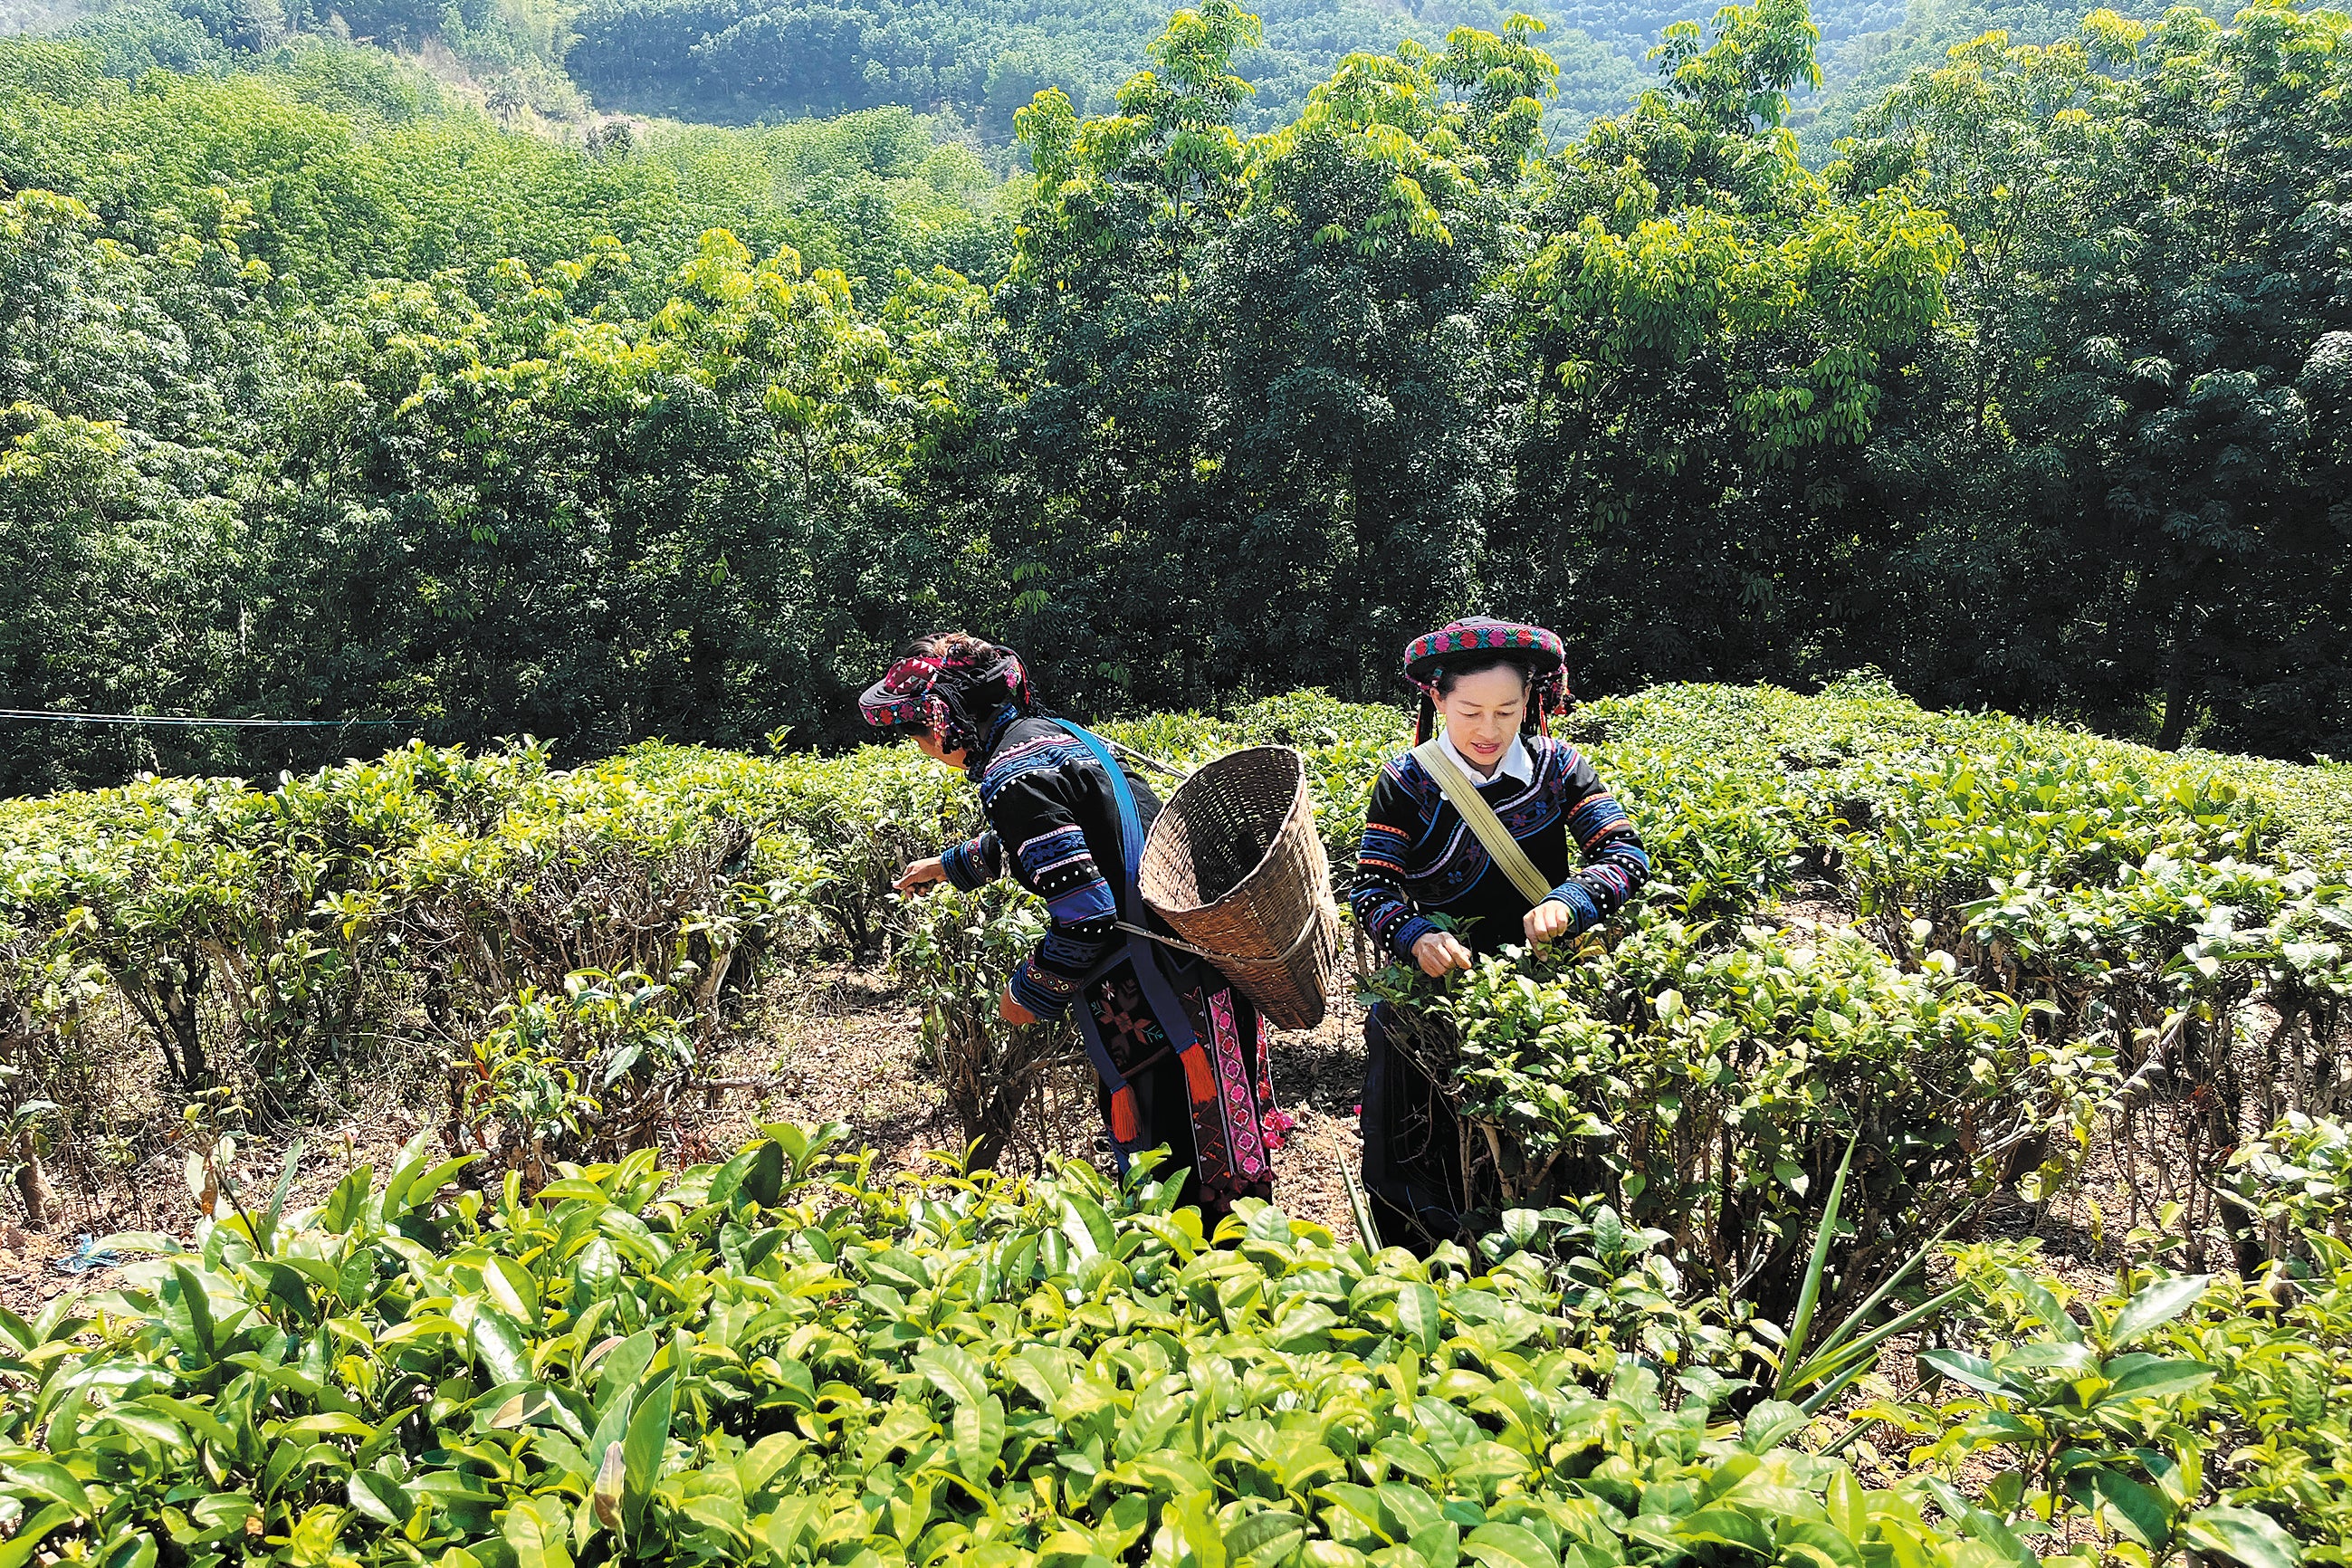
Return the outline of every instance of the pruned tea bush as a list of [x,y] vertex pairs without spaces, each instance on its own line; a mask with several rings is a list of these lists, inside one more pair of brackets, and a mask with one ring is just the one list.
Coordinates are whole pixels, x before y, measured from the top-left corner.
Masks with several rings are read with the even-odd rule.
[[780,1127],[730,1162],[668,1176],[646,1154],[564,1172],[536,1196],[444,1190],[457,1168],[412,1147],[382,1180],[360,1166],[314,1211],[222,1200],[188,1252],[165,1251],[119,1294],[29,1323],[0,1314],[0,1373],[16,1386],[0,1418],[10,1563],[39,1552],[133,1568],[171,1563],[532,1568],[575,1563],[1064,1565],[1541,1568],[1701,1559],[1967,1567],[1988,1560],[1906,1488],[1871,1488],[1841,1462],[1790,1445],[1807,1423],[1783,1404],[1725,1423],[1698,1400],[1663,1405],[1656,1371],[1622,1352],[1524,1251],[1486,1268],[1452,1250],[1429,1263],[1348,1245],[1261,1204],[1244,1204],[1213,1248],[1168,1187],[1141,1175],[1121,1191],[1082,1165],[1037,1182],[940,1175],[912,1192],[878,1186],[824,1133]]
[[1604,952],[1565,962],[1496,957],[1443,986],[1419,980],[1400,989],[1423,1019],[1409,1037],[1430,1065],[1458,1085],[1468,1206],[1542,1205],[1570,1195],[1601,1194],[1631,1220],[1669,1233],[1698,1283],[1739,1289],[1776,1318],[1788,1312],[1829,1182],[1850,1142],[1858,1148],[1841,1256],[1845,1297],[1857,1300],[1973,1201],[2006,1182],[2052,1183],[2067,1173],[2116,1075],[2112,1055],[2043,1037],[2026,1005],[1966,983],[1948,955],[1906,968],[1851,930],[1746,925],[1727,935],[1652,902],[1633,910],[1628,931]]

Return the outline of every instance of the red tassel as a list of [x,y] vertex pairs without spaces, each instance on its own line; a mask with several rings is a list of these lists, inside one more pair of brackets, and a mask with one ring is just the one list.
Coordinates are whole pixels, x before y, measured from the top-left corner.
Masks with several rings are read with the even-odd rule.
[[1182,1053],[1181,1058],[1184,1068],[1190,1097],[1194,1104],[1216,1103],[1218,1097],[1213,1073],[1205,1049],[1197,1045]]
[[1133,1145],[1140,1140],[1141,1131],[1135,1094],[1131,1086],[1123,1085],[1111,1095],[1109,1110],[1110,1129],[1114,1142],[1122,1146]]

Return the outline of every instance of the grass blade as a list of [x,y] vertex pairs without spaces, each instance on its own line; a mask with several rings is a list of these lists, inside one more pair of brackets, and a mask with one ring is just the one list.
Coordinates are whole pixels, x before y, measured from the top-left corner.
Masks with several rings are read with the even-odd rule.
[[1364,1194],[1352,1170],[1342,1161],[1339,1169],[1351,1216],[1367,1252],[1376,1253],[1383,1248],[1380,1235]]
[[1782,1351],[1782,1373],[1775,1386],[1775,1396],[1785,1396],[1792,1366],[1801,1357],[1818,1302],[1822,1277],[1842,1199],[1843,1188],[1861,1130],[1855,1129],[1838,1168],[1829,1194],[1802,1286],[1795,1317]]
[[1960,1222],[1973,1213],[1975,1205],[1971,1205],[1954,1215],[1921,1246],[1903,1266],[1833,1330],[1822,1345],[1824,1352],[1837,1348],[1895,1289],[1931,1256],[1935,1248]]
[[[1856,1361],[1864,1361],[1884,1342],[1925,1322],[1969,1293],[1969,1286],[1955,1287],[1881,1324],[1850,1344],[1833,1345],[1809,1361],[1790,1378],[1790,1387],[1802,1387],[1819,1377],[1829,1377]],[[1811,1415],[1816,1396],[1804,1402],[1805,1415]]]

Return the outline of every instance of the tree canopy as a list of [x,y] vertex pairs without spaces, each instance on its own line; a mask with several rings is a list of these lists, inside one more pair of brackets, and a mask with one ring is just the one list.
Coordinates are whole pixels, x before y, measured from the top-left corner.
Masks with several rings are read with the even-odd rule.
[[[1346,57],[1271,129],[1251,129],[1262,18],[1213,0],[1175,15],[1108,104],[1041,90],[1012,120],[1027,174],[1001,184],[948,126],[889,108],[749,132],[653,128],[569,143],[513,132],[372,51],[298,37],[238,69],[118,77],[88,42],[0,43],[0,548],[10,706],[381,721],[440,741],[531,732],[586,752],[649,734],[742,744],[784,727],[813,742],[850,732],[848,694],[909,631],[961,623],[1024,647],[1050,700],[1083,711],[1218,703],[1301,685],[1386,697],[1406,637],[1465,609],[1515,613],[1559,627],[1588,692],[1690,676],[1816,681],[1872,663],[1927,699],[2066,714],[2122,733],[2289,755],[2345,751],[2352,431],[2352,71],[2343,14],[2267,3],[2225,26],[2184,10],[2152,27],[2102,11],[2057,44],[1982,38],[1883,98],[1826,168],[1801,159],[1792,102],[1815,79],[1818,34],[1801,0],[1765,0],[1673,29],[1640,101],[1563,143],[1547,127],[1562,73],[1531,19]],[[55,731],[15,727],[0,760],[18,788],[160,766],[269,770],[373,746],[373,731]]]

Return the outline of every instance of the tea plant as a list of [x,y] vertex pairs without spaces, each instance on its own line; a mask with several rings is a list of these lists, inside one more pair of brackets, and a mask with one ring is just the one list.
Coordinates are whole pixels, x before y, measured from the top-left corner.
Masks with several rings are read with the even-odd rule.
[[2289,1244],[2316,1231],[2344,1242],[2347,1217],[2352,1219],[2352,1131],[2336,1121],[2290,1112],[2264,1134],[2240,1146],[2229,1158],[2231,1176],[2226,1195],[2241,1208],[2273,1229],[2268,1251],[2273,1258],[2285,1254]]
[[17,1389],[0,1414],[0,1497],[14,1530],[1,1552],[120,1563],[696,1563],[877,1564],[926,1562],[1427,1568],[1673,1561],[1693,1553],[1963,1567],[1982,1555],[1906,1489],[1866,1487],[1844,1464],[1789,1446],[1803,1416],[1768,1404],[1738,1425],[1660,1402],[1656,1377],[1606,1342],[1580,1340],[1543,1267],[1519,1252],[1481,1268],[1455,1249],[1424,1266],[1401,1252],[1368,1253],[1258,1203],[1242,1205],[1213,1247],[1147,1171],[1118,1190],[1079,1165],[1036,1183],[941,1174],[909,1193],[878,1188],[821,1132],[778,1127],[730,1161],[667,1177],[646,1154],[567,1170],[535,1197],[445,1189],[461,1166],[411,1147],[381,1183],[361,1166],[315,1211],[221,1214],[89,1311],[61,1300],[34,1323],[0,1314],[0,1371]]
[[1009,975],[1043,936],[1048,922],[1042,902],[1006,881],[975,893],[938,890],[909,914],[902,967],[909,978],[910,998],[919,1011],[926,1063],[937,1072],[974,1167],[992,1168],[1016,1135],[1024,1114],[1049,1076],[1067,1073],[1083,1061],[1076,1029],[1066,1019],[1024,1026],[1006,1024],[996,1006]]
[[[1860,1408],[1858,1431],[1882,1422],[1925,1439],[1907,1462],[1958,1510],[1979,1506],[2021,1539],[2048,1541],[2055,1551],[2044,1563],[2158,1564],[2186,1552],[2269,1568],[2298,1563],[2311,1542],[2330,1561],[2347,1542],[2345,1433],[2326,1393],[2343,1373],[2347,1254],[2336,1248],[2334,1279],[2288,1317],[2242,1281],[2126,1267],[2115,1290],[2071,1306],[2064,1288],[2009,1248],[1960,1248],[1956,1265],[1985,1306],[1978,1348],[1939,1347],[1920,1352],[1921,1397]],[[1985,1477],[1977,1502],[1962,1503],[1956,1488],[1964,1476]]]
[[1774,1317],[1792,1308],[1808,1237],[1850,1142],[1863,1150],[1839,1257],[1837,1300],[1849,1307],[1885,1278],[1915,1241],[2003,1182],[2054,1183],[2072,1166],[2116,1078],[2113,1058],[2034,1030],[2031,1006],[1980,991],[1959,977],[1950,958],[1907,970],[1853,931],[1742,927],[1726,942],[1654,898],[1636,908],[1605,958],[1496,957],[1442,985],[1391,971],[1388,986],[1419,1008],[1418,1047],[1459,1087],[1457,1107],[1487,1145],[1465,1161],[1473,1180],[1490,1178],[1507,1204],[1565,1194],[1605,1194],[1632,1222],[1665,1230],[1699,1281],[1748,1292]]
[[692,1016],[678,1015],[678,989],[637,972],[615,975],[585,970],[567,976],[560,997],[549,997],[529,984],[494,1014],[493,1026],[450,1070],[448,1119],[441,1132],[450,1152],[479,1155],[489,1173],[520,1174],[523,1192],[538,1192],[559,1162],[609,1159],[652,1145],[675,1120],[678,1100],[695,1087]]

